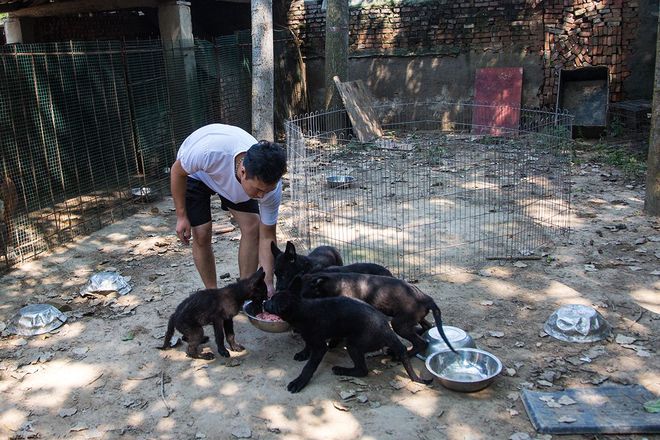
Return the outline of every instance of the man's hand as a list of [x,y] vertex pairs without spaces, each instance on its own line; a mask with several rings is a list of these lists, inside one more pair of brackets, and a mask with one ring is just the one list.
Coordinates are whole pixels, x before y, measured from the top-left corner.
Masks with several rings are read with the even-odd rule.
[[190,243],[191,233],[191,227],[190,222],[187,217],[177,218],[176,230],[176,234],[183,244],[187,245]]
[[267,296],[269,299],[275,294],[275,290],[272,284],[267,284]]

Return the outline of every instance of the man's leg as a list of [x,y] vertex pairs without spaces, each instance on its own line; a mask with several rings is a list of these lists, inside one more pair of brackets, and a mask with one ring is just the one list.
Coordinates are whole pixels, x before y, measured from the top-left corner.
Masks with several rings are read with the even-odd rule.
[[259,254],[259,230],[260,218],[258,214],[237,211],[233,209],[229,209],[234,218],[237,222],[241,232],[241,237],[239,245],[238,260],[240,278],[246,278],[252,274],[257,270]]
[[208,289],[213,288],[217,288],[216,264],[211,241],[212,239],[212,223],[208,222],[198,226],[192,227],[192,246],[193,260],[204,285]]

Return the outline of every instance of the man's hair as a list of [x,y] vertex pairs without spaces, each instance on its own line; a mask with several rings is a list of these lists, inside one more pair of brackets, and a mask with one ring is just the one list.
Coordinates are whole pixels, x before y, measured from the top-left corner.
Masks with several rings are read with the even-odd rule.
[[243,166],[245,167],[247,178],[256,178],[266,184],[276,184],[287,170],[286,157],[286,150],[282,145],[277,143],[262,140],[249,148],[243,160]]

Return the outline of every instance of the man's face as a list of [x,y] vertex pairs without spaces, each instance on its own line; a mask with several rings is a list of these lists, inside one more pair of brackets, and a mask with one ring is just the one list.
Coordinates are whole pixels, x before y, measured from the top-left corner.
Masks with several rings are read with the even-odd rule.
[[269,192],[273,191],[278,184],[267,184],[263,182],[257,178],[247,178],[243,169],[240,183],[246,193],[250,198],[254,199],[258,199],[262,198]]

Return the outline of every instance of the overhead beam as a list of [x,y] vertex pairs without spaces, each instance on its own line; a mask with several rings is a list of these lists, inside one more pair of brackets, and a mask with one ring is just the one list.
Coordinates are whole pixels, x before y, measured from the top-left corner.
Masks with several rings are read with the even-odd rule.
[[128,9],[155,8],[159,6],[160,1],[156,0],[79,0],[75,1],[55,2],[29,7],[11,12],[11,16],[16,17],[29,17],[33,18],[59,16],[72,15],[79,13],[100,12]]

